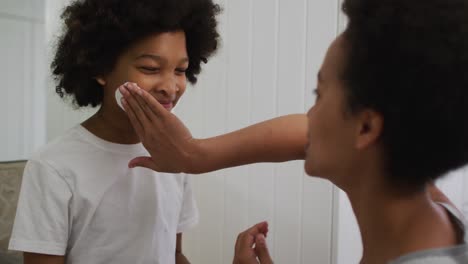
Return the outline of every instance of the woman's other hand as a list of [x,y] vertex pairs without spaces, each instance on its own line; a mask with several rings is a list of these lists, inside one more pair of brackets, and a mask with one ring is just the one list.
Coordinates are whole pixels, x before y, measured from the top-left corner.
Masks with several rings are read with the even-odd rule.
[[239,234],[236,242],[235,249],[235,254],[233,264],[272,264],[273,262],[270,256],[267,245],[266,241],[266,237],[268,232],[268,222],[263,222],[257,224],[243,232]]

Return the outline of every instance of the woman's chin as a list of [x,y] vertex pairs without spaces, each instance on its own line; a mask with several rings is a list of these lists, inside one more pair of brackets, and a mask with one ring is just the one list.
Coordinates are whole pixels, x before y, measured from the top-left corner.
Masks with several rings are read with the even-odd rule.
[[313,167],[306,159],[304,166],[305,171],[307,175],[312,176],[314,175],[314,170],[311,168]]

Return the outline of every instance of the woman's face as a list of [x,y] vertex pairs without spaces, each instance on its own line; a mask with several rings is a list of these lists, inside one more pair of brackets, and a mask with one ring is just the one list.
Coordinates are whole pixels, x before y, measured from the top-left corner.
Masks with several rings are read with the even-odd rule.
[[185,73],[188,67],[189,63],[186,47],[185,33],[181,31],[175,32],[157,33],[137,42],[119,57],[113,70],[103,78],[104,82],[104,101],[103,105],[111,105],[118,109],[114,94],[117,88],[126,82],[134,82],[141,88],[147,91],[155,97],[167,110],[171,111],[185,91],[187,82]]
[[338,37],[331,45],[326,55],[324,62],[318,75],[318,83],[316,91],[317,95],[316,103],[308,112],[308,144],[306,148],[306,155],[305,170],[310,175],[317,176],[329,179],[336,184],[340,181],[336,177],[342,177],[353,165],[354,149],[356,129],[356,123],[352,115],[346,112],[345,103],[345,96],[342,82],[339,77],[344,65],[344,60],[343,37]]

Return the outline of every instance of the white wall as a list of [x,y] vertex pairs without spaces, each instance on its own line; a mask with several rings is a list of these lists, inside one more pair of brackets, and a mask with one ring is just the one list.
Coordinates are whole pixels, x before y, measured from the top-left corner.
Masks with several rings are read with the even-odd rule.
[[[312,1],[302,0],[219,0],[223,8],[220,29],[224,42],[217,56],[205,67],[197,86],[189,89],[177,111],[196,137],[206,137],[234,130],[255,122],[285,114],[305,112],[313,103],[312,90],[315,86],[315,77],[329,43],[333,40],[337,30],[338,10],[337,1],[323,0]],[[304,176],[302,162],[292,162],[287,164],[275,165],[263,164],[231,169],[194,177],[195,188],[201,216],[201,221],[197,228],[185,236],[185,250],[193,263],[208,264],[231,263],[235,239],[238,233],[258,221],[269,220],[271,227],[269,244],[277,263],[332,263],[332,221],[333,188],[329,183]],[[55,94],[50,96],[49,103],[48,137],[52,138],[61,133],[64,129],[85,118],[90,113],[71,113],[70,108],[57,101]],[[49,15],[51,19],[46,21],[50,38],[57,29],[56,19]],[[49,0],[51,13],[60,11],[55,3],[62,0]]]
[[[237,129],[249,124],[284,114],[305,112],[313,102],[312,90],[315,86],[315,77],[329,43],[345,24],[339,14],[338,0],[218,0],[224,8],[220,28],[223,44],[219,52],[204,69],[198,85],[189,89],[177,111],[196,137],[206,137]],[[200,225],[185,236],[185,250],[194,263],[206,264],[231,263],[234,243],[238,232],[259,221],[268,220],[271,225],[269,244],[277,263],[357,263],[361,255],[361,246],[358,229],[346,195],[326,182],[303,175],[302,161],[278,165],[263,164],[231,169],[193,177],[201,215]],[[0,65],[0,75],[6,96],[0,97],[0,113],[2,126],[0,130],[0,160],[25,159],[32,150],[92,114],[95,110],[75,110],[56,96],[48,71],[52,49],[60,32],[59,15],[63,7],[69,0],[0,0],[0,50],[3,61]],[[468,183],[467,170],[459,170],[438,184],[468,216]]]
[[[47,109],[46,107],[47,118],[46,122],[47,126],[47,140],[50,140],[58,136],[66,130],[81,122],[93,114],[97,110],[90,108],[76,109],[70,100],[64,101],[55,91],[54,83],[50,75],[50,71],[48,71],[47,80]],[[65,6],[73,0],[45,0],[46,4],[45,5],[45,37],[47,45],[47,66],[49,67],[53,57],[58,38],[61,34],[62,30],[62,21],[60,20],[60,16]]]
[[25,159],[39,146],[45,143],[46,137],[45,112],[43,111],[46,101],[44,93],[45,89],[45,63],[44,52],[45,48],[44,33],[44,12],[40,11],[44,9],[44,0],[0,0],[0,32],[1,36],[0,47],[0,57],[2,61],[0,65],[0,79],[2,84],[0,102],[0,161]]
[[[315,77],[327,47],[336,34],[338,9],[337,1],[323,0],[312,1],[302,0],[279,1],[265,0],[236,0],[232,1],[220,1],[225,10],[221,17],[221,27],[223,46],[218,55],[206,66],[198,86],[190,89],[178,111],[195,136],[204,137],[218,134],[237,129],[252,123],[285,114],[305,112],[313,103],[312,90],[315,86]],[[188,234],[186,248],[188,254],[195,263],[231,263],[235,239],[238,233],[258,221],[267,220],[271,223],[271,233],[268,238],[271,251],[277,263],[331,263],[333,189],[329,183],[304,176],[302,161],[278,165],[262,164],[216,172],[195,178],[196,192],[201,214],[201,222],[196,229]]]

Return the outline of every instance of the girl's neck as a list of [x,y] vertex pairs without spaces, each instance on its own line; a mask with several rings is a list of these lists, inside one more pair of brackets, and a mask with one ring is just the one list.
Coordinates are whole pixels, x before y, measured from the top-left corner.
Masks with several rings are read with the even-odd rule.
[[98,137],[104,140],[115,143],[122,144],[135,144],[140,142],[138,135],[135,132],[127,116],[121,111],[119,112],[107,110],[105,107],[101,107],[98,112],[82,123],[82,126]]

